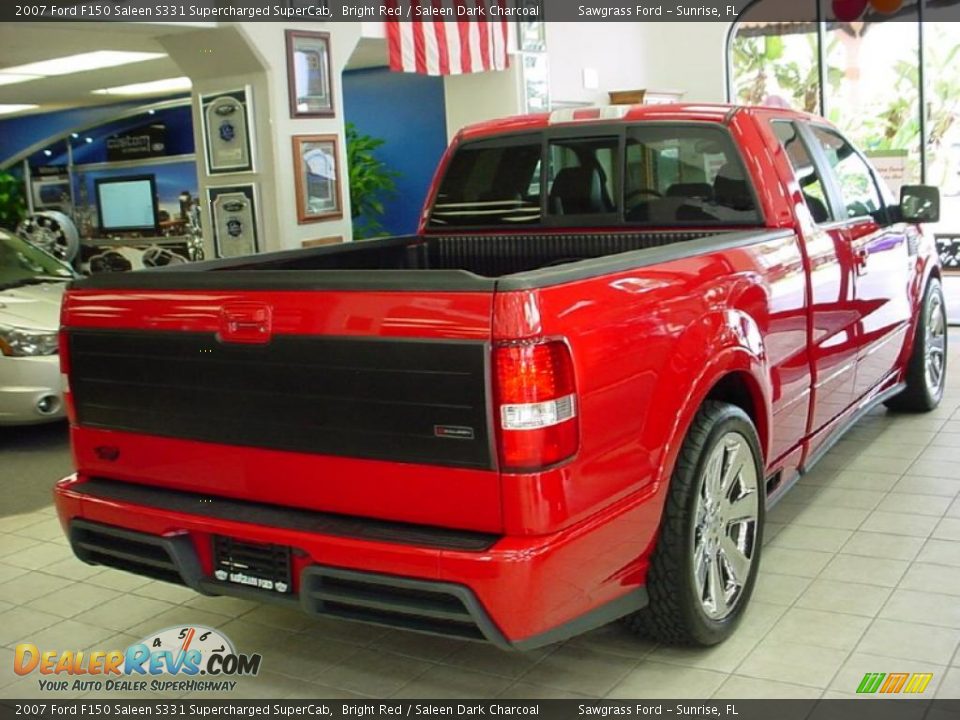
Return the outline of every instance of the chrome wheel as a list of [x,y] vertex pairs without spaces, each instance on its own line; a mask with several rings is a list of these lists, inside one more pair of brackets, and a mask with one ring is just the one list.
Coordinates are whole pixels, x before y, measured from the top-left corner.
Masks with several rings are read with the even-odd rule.
[[926,331],[924,342],[925,381],[931,397],[938,398],[942,390],[945,374],[946,326],[946,319],[942,296],[938,292],[930,295],[930,301],[927,308]]
[[703,611],[712,620],[719,621],[729,616],[738,605],[749,577],[756,552],[760,496],[756,460],[750,445],[739,432],[727,432],[715,446],[704,466],[696,503],[693,544],[693,569],[695,586]]

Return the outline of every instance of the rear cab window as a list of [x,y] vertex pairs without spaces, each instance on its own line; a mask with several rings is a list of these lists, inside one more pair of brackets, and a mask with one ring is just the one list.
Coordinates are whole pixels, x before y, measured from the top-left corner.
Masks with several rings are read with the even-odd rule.
[[624,207],[626,222],[658,226],[693,225],[757,225],[760,219],[753,190],[735,146],[728,133],[718,128],[668,125],[664,126],[637,126],[628,130],[626,148],[626,173]]
[[706,123],[648,122],[610,128],[587,127],[580,135],[569,126],[537,132],[466,142],[456,150],[442,178],[428,221],[428,228],[475,228],[591,226],[704,227],[754,227],[764,225],[754,191],[732,137],[726,128]]
[[538,224],[541,220],[540,178],[541,142],[535,135],[518,138],[500,138],[467,144],[458,149],[449,163],[431,212],[430,225],[435,227],[454,226],[505,226]]

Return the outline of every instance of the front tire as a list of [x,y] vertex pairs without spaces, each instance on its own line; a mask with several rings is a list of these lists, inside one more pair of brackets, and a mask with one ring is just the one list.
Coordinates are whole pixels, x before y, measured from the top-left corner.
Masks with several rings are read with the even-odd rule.
[[892,410],[907,412],[929,412],[940,404],[944,393],[947,365],[947,323],[945,302],[940,281],[936,278],[931,278],[924,293],[912,350],[905,377],[906,387],[902,392],[884,403]]
[[748,415],[737,406],[708,400],[699,410],[681,448],[664,509],[660,533],[647,576],[648,606],[625,619],[629,629],[662,642],[708,646],[722,642],[734,631],[748,603],[756,579],[760,558],[765,499],[760,446],[756,430]]

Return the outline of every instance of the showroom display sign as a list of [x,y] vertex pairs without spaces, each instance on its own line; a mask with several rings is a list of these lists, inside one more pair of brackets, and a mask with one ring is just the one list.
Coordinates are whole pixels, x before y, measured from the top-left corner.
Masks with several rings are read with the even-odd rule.
[[296,190],[297,218],[299,224],[341,218],[343,214],[341,200],[341,183],[337,149],[338,139],[337,135],[303,135],[293,137],[293,146]]
[[254,172],[253,148],[254,144],[252,118],[252,91],[249,86],[242,89],[207,95],[200,95],[203,125],[203,136],[208,174],[217,174]]
[[291,118],[326,117],[334,117],[329,33],[286,30],[286,53],[288,80],[288,92]]
[[216,256],[223,258],[239,257],[259,252],[257,225],[256,187],[252,184],[215,187],[208,188],[207,194]]
[[107,162],[142,159],[166,156],[166,124],[159,123],[145,126],[112,135],[106,139]]

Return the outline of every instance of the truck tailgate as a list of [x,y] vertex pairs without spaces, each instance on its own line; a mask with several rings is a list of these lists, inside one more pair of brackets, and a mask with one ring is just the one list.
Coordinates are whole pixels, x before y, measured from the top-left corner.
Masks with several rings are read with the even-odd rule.
[[64,336],[76,422],[73,434],[78,471],[85,474],[222,497],[329,512],[493,532],[501,529],[499,479],[493,456],[487,394],[493,293],[138,291],[71,290],[64,305]]

